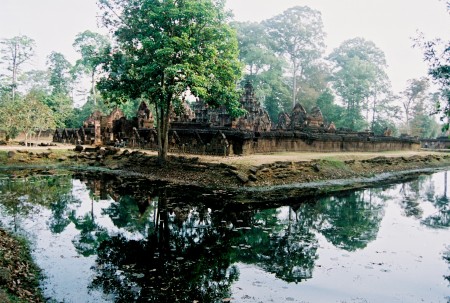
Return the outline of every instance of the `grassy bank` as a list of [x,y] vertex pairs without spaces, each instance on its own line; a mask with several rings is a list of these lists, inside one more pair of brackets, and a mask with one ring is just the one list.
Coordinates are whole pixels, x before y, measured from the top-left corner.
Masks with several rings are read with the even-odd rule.
[[32,260],[28,246],[25,240],[12,235],[4,230],[0,228],[0,302],[5,303],[23,303],[44,302],[39,286],[39,282],[40,274],[39,270]]
[[246,186],[253,187],[294,184],[335,179],[346,179],[360,177],[372,177],[378,174],[428,168],[445,167],[450,166],[450,153],[427,151],[396,151],[376,153],[347,152],[337,153],[277,153],[227,157],[219,157],[188,155],[170,155],[166,166],[162,167],[158,165],[156,153],[151,151],[122,149],[121,150],[89,149],[81,153],[73,151],[73,146],[66,145],[49,148],[16,148],[12,146],[5,148],[0,148],[0,166],[13,169],[22,167],[34,169],[30,174],[44,170],[51,174],[54,169],[66,168],[70,170],[75,169],[95,168],[110,169],[121,175],[129,173],[138,173],[152,180],[160,180],[174,183],[226,188]]

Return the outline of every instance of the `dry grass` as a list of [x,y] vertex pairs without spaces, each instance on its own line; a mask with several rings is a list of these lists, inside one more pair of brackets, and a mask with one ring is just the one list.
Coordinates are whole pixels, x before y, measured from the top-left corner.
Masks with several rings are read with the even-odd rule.
[[287,162],[309,161],[316,160],[337,160],[341,161],[350,160],[363,160],[381,156],[388,157],[409,157],[417,155],[424,156],[432,154],[443,154],[439,152],[425,151],[390,151],[388,152],[332,152],[328,153],[320,152],[291,152],[264,154],[260,154],[244,156],[216,157],[204,156],[200,156],[201,160],[206,162],[223,163],[240,166],[241,165],[249,165],[258,166],[264,164],[276,162],[278,161]]

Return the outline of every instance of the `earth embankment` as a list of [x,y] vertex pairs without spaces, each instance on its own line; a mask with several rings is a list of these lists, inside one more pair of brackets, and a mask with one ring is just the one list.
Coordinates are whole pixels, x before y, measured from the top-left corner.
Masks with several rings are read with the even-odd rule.
[[158,163],[156,153],[149,151],[109,148],[97,148],[85,147],[75,152],[73,146],[60,146],[48,148],[16,148],[9,146],[0,150],[0,164],[4,167],[16,168],[51,169],[63,168],[80,170],[85,169],[94,169],[109,170],[117,174],[139,174],[153,180],[160,180],[174,183],[207,187],[236,188],[281,186],[286,185],[308,183],[329,180],[339,180],[363,178],[370,178],[381,174],[410,171],[411,172],[450,166],[450,153],[427,151],[363,153],[276,153],[265,155],[259,155],[228,157],[219,157],[184,155],[169,155],[166,165],[162,166]]

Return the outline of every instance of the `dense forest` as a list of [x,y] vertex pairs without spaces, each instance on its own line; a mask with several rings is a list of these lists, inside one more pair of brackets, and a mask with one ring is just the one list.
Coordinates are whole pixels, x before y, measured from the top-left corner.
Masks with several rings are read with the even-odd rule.
[[[235,22],[224,13],[223,5],[213,4],[196,7],[195,1],[187,1],[185,7],[167,8],[169,1],[160,2],[159,7],[144,0],[137,1],[139,8],[117,0],[108,0],[102,9],[103,25],[114,30],[110,37],[87,30],[78,34],[73,41],[73,47],[79,54],[79,60],[70,63],[62,53],[54,52],[48,55],[45,70],[31,70],[26,68],[35,55],[36,44],[32,37],[18,36],[0,40],[0,128],[10,139],[22,132],[30,136],[46,129],[80,127],[83,121],[96,109],[106,113],[118,105],[129,117],[134,115],[138,104],[143,99],[152,104],[155,111],[161,110],[150,92],[157,91],[161,95],[173,97],[172,103],[176,103],[187,87],[196,96],[206,99],[212,104],[225,96],[223,103],[228,103],[235,107],[239,92],[233,93],[227,88],[232,84],[241,88],[246,81],[252,82],[261,103],[275,123],[280,112],[290,112],[295,103],[300,103],[308,110],[315,106],[319,106],[327,122],[334,122],[337,127],[359,130],[369,129],[379,135],[388,127],[397,135],[403,133],[420,137],[436,137],[447,123],[449,92],[449,42],[440,40],[428,41],[423,37],[417,37],[411,44],[417,46],[430,66],[428,78],[410,79],[402,92],[394,94],[386,71],[387,64],[384,52],[372,42],[360,37],[344,41],[335,49],[327,54],[321,13],[306,6],[293,7],[274,17],[260,22]],[[171,14],[169,19],[178,21],[180,25],[172,36],[163,37],[174,48],[162,47],[147,37],[163,36],[152,25],[145,29],[142,15],[138,14],[146,4],[153,13],[158,9]],[[155,79],[150,72],[159,72],[152,67],[169,60],[172,65],[165,66],[164,75],[173,74],[171,90],[164,91],[150,86],[144,94],[142,78]],[[193,51],[196,43],[209,36],[207,51]],[[151,20],[163,29],[167,17]],[[125,12],[120,20],[114,20],[114,9]],[[207,72],[216,77],[215,82],[200,72]],[[201,21],[208,25],[209,33],[200,26]],[[143,71],[148,72],[148,77],[136,74]],[[436,117],[441,117],[442,124],[438,123]],[[125,68],[127,72],[117,76]],[[177,61],[166,58],[181,58]],[[134,62],[129,58],[140,58]]]

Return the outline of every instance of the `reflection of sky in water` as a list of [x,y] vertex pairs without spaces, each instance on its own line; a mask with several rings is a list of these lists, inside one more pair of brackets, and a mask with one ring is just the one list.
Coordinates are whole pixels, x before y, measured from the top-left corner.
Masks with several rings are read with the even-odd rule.
[[422,225],[416,220],[401,217],[401,211],[395,203],[388,203],[385,216],[382,223],[376,240],[368,244],[365,249],[350,252],[336,248],[317,232],[319,242],[318,255],[313,274],[313,278],[297,284],[284,282],[252,265],[239,264],[240,278],[233,286],[233,296],[236,302],[345,302],[447,302],[445,298],[449,293],[448,283],[443,279],[443,275],[448,274],[447,266],[440,256],[445,248],[443,242],[449,244],[450,235],[448,230],[432,230]]
[[[298,283],[288,283],[263,270],[259,263],[247,264],[238,258],[237,264],[240,274],[239,279],[231,286],[233,302],[445,302],[450,292],[448,282],[442,277],[449,274],[449,264],[443,260],[442,254],[450,244],[450,228],[431,228],[423,224],[425,219],[438,214],[436,199],[444,195],[444,172],[428,177],[423,177],[421,182],[393,185],[384,190],[370,189],[364,191],[361,196],[365,204],[370,197],[375,216],[381,220],[375,227],[376,239],[368,241],[363,247],[347,250],[334,246],[329,237],[320,231],[332,228],[346,228],[345,223],[341,226],[332,226],[338,222],[318,212],[314,227],[309,231],[316,242],[312,245],[317,248],[312,278]],[[94,276],[96,255],[86,257],[78,253],[73,243],[80,239],[80,232],[72,222],[59,234],[52,234],[49,228],[52,212],[43,206],[35,206],[27,216],[15,218],[7,214],[6,207],[0,204],[0,216],[4,226],[12,227],[18,221],[19,229],[30,238],[33,244],[33,255],[46,276],[45,285],[45,296],[64,302],[113,302],[115,297],[106,295],[97,290],[88,290]],[[72,214],[73,218],[93,217],[98,230],[106,232],[108,236],[121,235],[127,239],[140,240],[147,237],[148,224],[138,230],[116,227],[111,217],[103,211],[116,203],[110,198],[103,200],[94,199],[84,183],[73,179],[71,194],[72,199],[65,210],[65,215]],[[205,219],[200,222],[197,210],[186,213],[184,231],[188,235],[192,234],[194,243],[202,242],[203,233],[191,232],[195,229],[207,227],[215,211],[208,208]],[[303,222],[290,207],[280,207],[271,217],[277,221],[271,232],[286,235],[286,228],[291,222],[295,225]],[[327,202],[317,202],[318,208],[325,212],[330,203],[340,203],[331,197]],[[407,216],[407,207],[415,207],[414,215]],[[405,206],[406,196],[418,200]],[[243,234],[257,230],[253,227],[252,231],[244,230]],[[173,212],[169,219],[176,220]],[[6,192],[2,189],[0,196]]]
[[[399,193],[401,185],[396,185],[383,192],[390,197],[385,203],[384,215],[376,240],[369,243],[365,249],[350,252],[334,247],[324,236],[316,232],[319,244],[313,278],[297,284],[282,281],[254,266],[239,263],[240,279],[233,286],[233,302],[395,302],[448,302],[450,293],[448,283],[442,277],[449,274],[448,266],[442,258],[442,254],[450,243],[450,229],[432,229],[423,225],[415,218],[405,217],[399,203],[402,197]],[[444,195],[444,173],[437,173],[427,180],[425,185],[434,185],[435,197]],[[420,203],[423,218],[436,214],[437,210],[432,203],[424,200],[421,192]],[[283,208],[278,217],[285,221],[288,215],[288,208]]]

